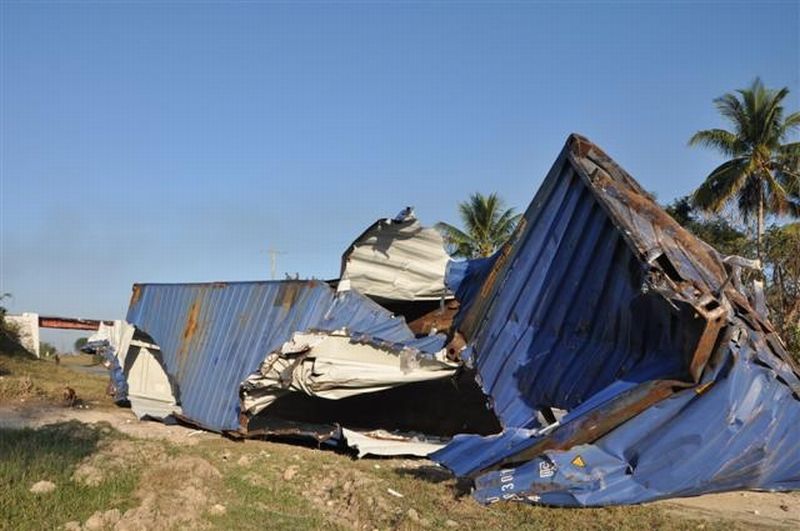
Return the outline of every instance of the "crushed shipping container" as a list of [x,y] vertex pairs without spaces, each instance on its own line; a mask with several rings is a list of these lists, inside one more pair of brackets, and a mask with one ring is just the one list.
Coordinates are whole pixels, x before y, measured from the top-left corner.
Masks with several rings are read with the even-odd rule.
[[733,263],[676,224],[628,174],[586,138],[572,135],[538,191],[513,237],[493,258],[450,265],[448,282],[462,304],[455,326],[468,345],[460,356],[475,367],[481,384],[505,430],[490,437],[461,435],[431,457],[459,475],[475,478],[475,498],[486,503],[511,499],[560,506],[589,506],[636,503],[663,498],[739,489],[797,489],[800,485],[800,382],[797,369],[768,321],[752,308]]
[[310,437],[318,441],[346,441],[362,455],[426,454],[455,473],[475,481],[474,497],[485,504],[505,499],[564,506],[592,506],[629,503],[737,489],[795,489],[800,487],[800,369],[789,357],[760,306],[760,292],[744,286],[740,268],[754,265],[738,257],[725,257],[677,225],[628,174],[586,138],[571,135],[510,240],[491,258],[448,262],[441,237],[419,223],[410,209],[372,225],[344,252],[339,282],[302,281],[135,285],[128,314],[138,351],[120,347],[119,364],[128,383],[131,405],[140,416],[162,417],[169,412],[192,424],[238,436],[283,435]]
[[[322,367],[328,338],[336,338],[346,350],[338,371],[343,371],[346,358],[358,358],[360,371],[380,365],[381,373],[371,384],[364,383],[359,392],[376,391],[409,381],[448,377],[457,367],[436,360],[434,353],[443,347],[444,335],[417,340],[404,321],[355,291],[337,293],[322,281],[278,281],[193,284],[143,284],[135,285],[127,320],[158,344],[165,368],[180,400],[184,419],[213,431],[246,431],[242,393],[249,408],[260,411],[267,405],[256,406],[253,396],[257,390],[266,390],[276,396],[287,391],[292,384],[311,391],[315,386],[305,378],[322,377],[307,368]],[[317,365],[315,348],[290,350],[292,336],[299,331],[321,339],[315,347],[322,357]],[[281,373],[271,388],[264,380],[270,372],[264,368],[264,363],[281,365]],[[337,388],[334,376],[325,382],[327,398],[335,397]],[[338,389],[340,396],[346,396],[347,374]],[[375,364],[371,366],[368,353],[372,349],[375,353]],[[246,391],[241,385],[247,380]]]

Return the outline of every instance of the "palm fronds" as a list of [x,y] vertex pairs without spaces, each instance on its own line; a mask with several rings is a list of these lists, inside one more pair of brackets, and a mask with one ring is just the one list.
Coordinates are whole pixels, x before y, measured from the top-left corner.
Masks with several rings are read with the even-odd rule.
[[458,209],[463,225],[463,230],[447,223],[441,222],[436,225],[442,234],[452,255],[457,257],[472,258],[491,255],[506,241],[515,228],[521,216],[515,213],[513,208],[505,208],[503,200],[495,193],[485,196],[479,193],[473,193],[467,201],[459,203]]
[[757,214],[759,242],[763,233],[765,214],[797,216],[800,212],[800,142],[784,143],[795,130],[800,129],[800,112],[785,116],[783,102],[789,92],[788,87],[775,90],[766,87],[758,77],[748,88],[726,94],[714,100],[719,113],[731,124],[731,129],[711,129],[699,131],[690,138],[689,145],[707,147],[715,150],[729,159],[712,171],[692,196],[693,204],[703,210],[716,213],[731,205],[735,205],[743,219],[747,221]]

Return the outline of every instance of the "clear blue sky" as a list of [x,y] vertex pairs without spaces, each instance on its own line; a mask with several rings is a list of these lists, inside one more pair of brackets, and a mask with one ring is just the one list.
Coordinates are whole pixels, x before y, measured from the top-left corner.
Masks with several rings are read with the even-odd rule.
[[0,292],[12,292],[11,310],[103,318],[124,317],[132,282],[196,281],[268,278],[270,246],[281,251],[278,270],[325,278],[337,276],[341,251],[368,224],[412,204],[424,222],[456,221],[455,205],[473,191],[498,192],[514,207],[525,208],[570,131],[590,136],[663,201],[688,193],[720,159],[685,144],[695,130],[721,125],[710,100],[761,76],[769,86],[790,86],[789,108],[800,109],[800,12],[797,2],[717,2],[387,3],[351,2],[340,4],[173,2],[4,2],[0,7],[2,22],[2,116]]

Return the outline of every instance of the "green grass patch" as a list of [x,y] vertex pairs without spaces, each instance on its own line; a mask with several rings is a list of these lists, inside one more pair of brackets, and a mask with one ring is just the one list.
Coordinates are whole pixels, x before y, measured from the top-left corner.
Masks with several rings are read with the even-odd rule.
[[[609,529],[635,530],[648,529],[681,530],[733,528],[730,523],[718,524],[681,518],[652,506],[634,506],[593,509],[562,509],[511,503],[482,506],[456,485],[456,481],[441,468],[421,465],[420,461],[404,459],[356,460],[334,452],[285,444],[256,441],[237,443],[220,439],[203,442],[195,447],[181,449],[205,458],[219,469],[223,476],[221,499],[226,508],[226,514],[206,517],[217,529],[475,529],[554,529],[558,530]],[[389,488],[402,494],[402,498],[391,495]]]
[[276,481],[269,485],[254,486],[240,474],[227,474],[224,478],[225,499],[227,503],[225,515],[208,516],[215,529],[228,529],[259,530],[265,529],[293,531],[299,529],[339,529],[338,525],[327,523],[325,517],[311,505],[308,499],[296,493],[286,482]]
[[[131,494],[135,486],[138,475],[134,468],[120,471],[97,486],[91,487],[72,481],[71,477],[78,464],[97,450],[101,437],[116,437],[110,429],[94,427],[75,421],[35,429],[24,429],[20,430],[0,429],[0,525],[0,529],[54,529],[71,520],[85,521],[96,510],[107,510],[115,507],[123,511],[131,505]],[[40,481],[50,481],[57,486],[52,492],[37,494],[30,492],[31,486]]]

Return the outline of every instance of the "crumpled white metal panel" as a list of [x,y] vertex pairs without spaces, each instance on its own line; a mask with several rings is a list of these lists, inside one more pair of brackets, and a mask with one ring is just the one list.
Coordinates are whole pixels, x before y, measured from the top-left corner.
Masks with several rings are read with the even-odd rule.
[[131,409],[138,418],[148,417],[162,419],[174,413],[180,413],[181,409],[177,404],[167,375],[158,359],[160,353],[157,346],[133,339],[135,327],[125,321],[115,320],[111,326],[101,323],[97,332],[90,337],[89,341],[107,340],[114,349],[120,365],[123,369],[128,383],[128,398],[131,404]]
[[378,220],[361,235],[343,255],[343,269],[339,286],[339,291],[354,290],[371,297],[404,301],[437,300],[449,294],[444,282],[445,272],[449,259],[442,236],[436,229],[423,226],[414,215],[413,209],[409,207],[394,218]]
[[445,446],[450,440],[420,435],[410,435],[391,433],[384,430],[376,430],[368,432],[360,432],[342,427],[342,435],[347,445],[357,451],[359,459],[367,455],[378,456],[410,456],[425,457]]
[[459,365],[446,360],[444,351],[434,356],[422,355],[413,349],[399,349],[367,342],[354,342],[344,331],[330,332],[296,333],[280,350],[269,354],[258,371],[247,378],[242,384],[243,396],[243,411],[255,415],[270,405],[278,398],[290,392],[302,392],[308,395],[329,399],[340,399],[361,394],[377,392],[401,385],[449,377],[455,373]]

